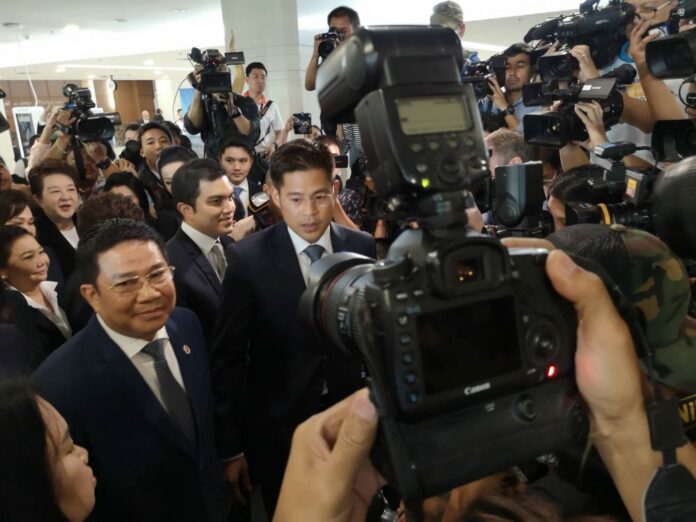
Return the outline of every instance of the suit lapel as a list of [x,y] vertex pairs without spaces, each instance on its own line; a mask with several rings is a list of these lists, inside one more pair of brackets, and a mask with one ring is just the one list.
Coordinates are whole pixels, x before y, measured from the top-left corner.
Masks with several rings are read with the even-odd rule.
[[299,265],[299,261],[285,223],[282,222],[275,226],[271,240],[273,244],[272,255],[275,263],[277,275],[286,287],[287,291],[290,295],[300,295],[304,292],[306,285]]
[[221,283],[211,264],[202,252],[189,236],[179,229],[177,236],[184,246],[188,254],[192,257],[193,261],[208,281],[218,295],[221,295],[222,289]]
[[347,251],[351,251],[347,242],[345,230],[340,228],[333,223],[331,223],[331,237],[332,245],[334,253],[337,253]]
[[[197,369],[194,364],[191,354],[191,347],[184,343],[177,324],[170,320],[167,324],[167,331],[170,337],[170,342],[176,356],[184,383],[195,417],[199,442],[204,419],[202,417],[203,413],[203,405],[205,401],[204,391],[200,383],[200,378],[197,374]],[[201,349],[201,346],[194,346],[193,349]],[[199,450],[201,446],[199,443]]]
[[85,338],[93,342],[98,360],[95,369],[95,389],[109,390],[107,403],[115,400],[126,401],[134,415],[141,414],[165,437],[173,444],[181,449],[197,461],[197,451],[174,424],[162,405],[149,387],[133,364],[123,352],[109,337],[99,323],[94,314],[86,328]]

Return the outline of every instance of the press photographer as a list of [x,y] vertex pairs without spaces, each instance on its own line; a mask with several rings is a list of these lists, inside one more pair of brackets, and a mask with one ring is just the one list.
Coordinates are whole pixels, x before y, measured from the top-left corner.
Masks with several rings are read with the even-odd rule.
[[253,99],[234,93],[232,89],[232,82],[226,56],[213,49],[202,51],[193,47],[189,56],[190,60],[195,63],[194,70],[188,77],[195,90],[193,100],[184,119],[184,125],[187,132],[194,135],[200,133],[205,144],[205,156],[214,159],[218,158],[220,141],[234,134],[240,134],[253,143],[258,142],[260,131],[260,119],[257,105]]

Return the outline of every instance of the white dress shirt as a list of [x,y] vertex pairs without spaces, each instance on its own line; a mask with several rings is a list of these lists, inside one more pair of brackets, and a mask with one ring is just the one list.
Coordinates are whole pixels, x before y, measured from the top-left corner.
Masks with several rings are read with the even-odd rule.
[[233,185],[233,187],[240,187],[242,190],[239,195],[239,197],[243,205],[244,210],[245,214],[244,213],[245,217],[248,217],[248,208],[250,196],[249,195],[249,185],[248,180],[246,177],[241,184],[237,185]]
[[211,251],[215,244],[220,244],[224,254],[224,248],[218,238],[213,238],[202,233],[184,222],[182,222],[181,229],[196,245],[202,252],[213,268],[215,269],[215,262],[213,258],[211,258]]
[[306,285],[308,283],[310,264],[311,266],[311,261],[309,257],[304,251],[309,245],[321,245],[324,249],[322,256],[332,254],[333,250],[331,239],[331,226],[329,225],[321,237],[314,243],[309,243],[298,235],[289,227],[287,228],[296,253],[304,280]]
[[[154,359],[141,350],[151,341],[126,336],[117,332],[110,328],[98,314],[96,314],[97,319],[109,337],[123,352],[133,364],[162,406],[166,408],[163,402],[156,373],[154,366]],[[164,353],[165,359],[173,376],[178,383],[186,390],[177,359],[167,333],[166,328],[163,326],[156,334],[153,340],[160,339],[167,339],[164,349]]]
[[[39,288],[42,294],[50,305],[50,309],[46,307],[43,303],[38,303],[26,294],[21,293],[29,306],[38,310],[54,324],[64,336],[68,340],[72,335],[72,331],[67,319],[65,312],[59,306],[57,294],[55,290],[58,283],[50,281],[44,281],[39,284]],[[11,288],[18,291],[15,287],[9,287]]]
[[79,238],[76,227],[72,227],[72,228],[64,230],[63,229],[59,229],[60,232],[71,245],[75,249],[77,249],[79,241]]

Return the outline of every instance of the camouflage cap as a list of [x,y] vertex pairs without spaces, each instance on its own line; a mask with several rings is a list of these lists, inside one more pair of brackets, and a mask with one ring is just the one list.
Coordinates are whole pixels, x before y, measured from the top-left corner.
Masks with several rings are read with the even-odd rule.
[[430,25],[438,25],[451,28],[456,29],[458,25],[464,23],[463,16],[463,12],[461,6],[457,3],[453,1],[445,1],[435,5],[430,20]]
[[687,273],[680,259],[657,237],[647,232],[618,225],[581,224],[566,228],[547,237],[557,247],[592,260],[602,267],[631,301],[644,315],[647,341],[655,353],[655,373],[659,381],[682,392],[696,393],[696,321],[687,315],[690,299],[690,287]]
[[688,275],[680,259],[657,237],[644,231],[636,229],[629,229],[620,225],[611,226],[613,232],[621,235],[629,257],[630,299],[643,313],[646,323],[646,333],[648,342],[655,351],[656,365],[655,369],[658,380],[671,387],[684,392],[696,393],[696,320],[688,316],[688,311],[691,293]]

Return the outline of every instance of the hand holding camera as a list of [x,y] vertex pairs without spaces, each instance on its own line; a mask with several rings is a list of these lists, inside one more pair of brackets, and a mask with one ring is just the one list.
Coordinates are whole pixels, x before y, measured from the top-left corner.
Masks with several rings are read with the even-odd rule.
[[636,66],[642,78],[648,74],[646,54],[646,48],[647,44],[659,38],[660,34],[646,34],[652,21],[648,20],[642,20],[634,26],[629,35],[629,47],[628,51]]
[[588,133],[590,142],[590,148],[609,142],[605,129],[603,118],[604,114],[602,106],[595,100],[587,102],[577,102],[575,105],[575,113],[580,119],[584,125]]
[[569,53],[578,61],[579,67],[579,73],[578,77],[579,81],[583,83],[599,77],[599,73],[593,60],[589,46],[585,45],[577,45],[570,49]]
[[508,102],[504,93],[494,74],[488,77],[488,82],[490,89],[493,92],[487,97],[494,103],[498,110],[502,112],[507,110],[509,106]]

